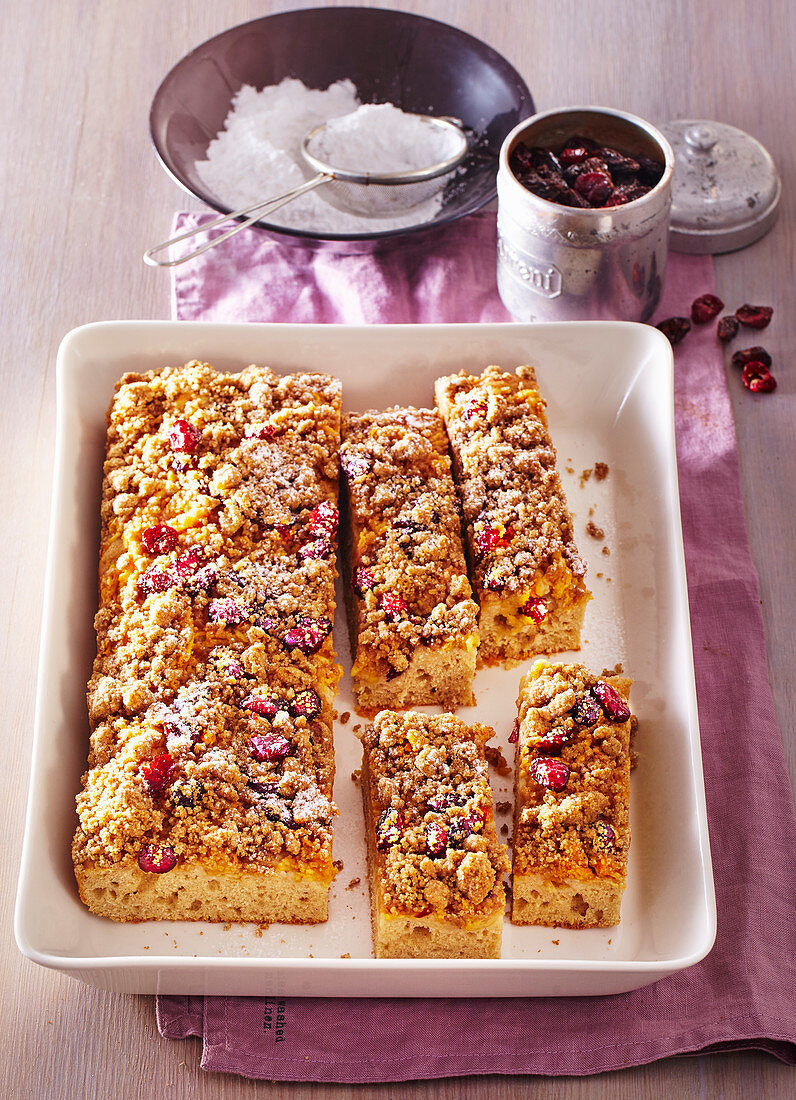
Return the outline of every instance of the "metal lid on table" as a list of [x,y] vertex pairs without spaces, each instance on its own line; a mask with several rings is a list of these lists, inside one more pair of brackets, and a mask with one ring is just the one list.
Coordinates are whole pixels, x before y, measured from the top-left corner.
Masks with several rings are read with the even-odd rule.
[[670,247],[675,251],[703,254],[722,253],[742,248],[761,238],[773,225],[777,216],[782,184],[771,156],[759,142],[743,131],[723,123],[700,120],[677,120],[659,127],[674,148],[675,156],[672,197]]

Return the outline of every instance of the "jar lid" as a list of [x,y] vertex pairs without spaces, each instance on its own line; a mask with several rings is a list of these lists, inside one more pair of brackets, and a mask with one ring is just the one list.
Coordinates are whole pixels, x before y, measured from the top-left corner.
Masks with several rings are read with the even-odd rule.
[[672,189],[670,247],[675,251],[704,254],[722,253],[742,248],[759,239],[773,226],[777,216],[782,184],[771,156],[759,142],[744,131],[723,123],[700,120],[676,120],[660,127],[674,149],[675,161]]

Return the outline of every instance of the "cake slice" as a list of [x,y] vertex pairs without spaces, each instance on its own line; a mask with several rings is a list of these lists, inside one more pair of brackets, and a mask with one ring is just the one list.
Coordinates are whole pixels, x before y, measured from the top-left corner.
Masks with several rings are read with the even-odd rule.
[[110,407],[103,493],[97,655],[88,690],[90,734],[88,765],[77,800],[78,824],[72,847],[80,898],[96,913],[122,922],[157,919],[313,922],[326,919],[332,864],[333,702],[340,673],[332,646],[341,383],[322,375],[279,376],[266,368],[249,367],[236,376],[194,361],[182,367],[123,377]]
[[635,722],[628,705],[631,680],[618,676],[595,676],[579,663],[554,665],[540,659],[520,682],[516,745],[512,923],[531,924],[578,928],[618,925],[629,851],[630,733]]
[[523,366],[511,373],[489,365],[480,377],[463,373],[439,379],[435,386],[436,401],[445,423],[453,456],[454,473],[462,502],[473,585],[480,604],[480,661],[514,663],[536,654],[580,648],[580,631],[589,594],[584,582],[585,565],[577,553],[570,516],[556,467],[556,455],[549,435],[544,404],[532,367]]
[[505,848],[497,839],[485,744],[495,731],[484,725],[468,726],[454,715],[380,712],[363,734],[362,790],[365,814],[374,945],[377,958],[499,958],[505,905],[503,874],[509,866]]
[[380,708],[402,709],[409,706],[435,704],[451,708],[472,704],[478,635],[478,609],[472,597],[461,535],[461,521],[443,424],[435,409],[393,408],[386,411],[352,414],[344,420],[341,453],[343,491],[348,513],[346,594],[353,661],[352,676],[359,710],[371,716]]

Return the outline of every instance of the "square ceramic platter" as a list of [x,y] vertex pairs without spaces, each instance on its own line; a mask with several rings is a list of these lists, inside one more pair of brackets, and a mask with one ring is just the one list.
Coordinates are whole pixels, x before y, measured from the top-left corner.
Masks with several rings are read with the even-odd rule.
[[[133,993],[372,996],[510,996],[610,994],[636,988],[698,962],[711,948],[715,933],[715,906],[705,806],[675,458],[671,349],[654,327],[620,323],[383,326],[237,325],[160,322],[110,322],[78,328],[62,342],[57,367],[57,444],[30,793],[16,916],[17,941],[28,958],[104,988]],[[101,478],[106,410],[117,379],[124,373],[180,364],[194,357],[233,372],[250,363],[268,364],[278,371],[321,371],[340,376],[348,410],[432,402],[432,382],[438,375],[497,363],[510,370],[525,362],[537,366],[562,476],[594,598],[587,607],[581,659],[597,671],[620,663],[635,682],[630,699],[640,723],[631,798],[632,846],[621,924],[613,929],[577,931],[514,926],[506,919],[501,960],[375,960],[372,955],[360,790],[350,776],[360,763],[343,613],[338,609],[334,643],[345,671],[336,707],[352,716],[335,728],[337,758],[335,856],[344,863],[331,890],[329,922],[311,927],[164,923],[118,924],[91,914],[78,899],[70,856],[75,797],[86,760],[88,732],[84,691],[93,660]],[[511,732],[521,668],[481,670],[476,679],[477,707],[460,710],[461,717],[493,724],[501,751],[512,762]],[[496,800],[512,800],[511,779],[493,775]],[[599,460],[611,468],[604,481],[581,476]],[[589,518],[606,533],[601,541],[586,533]]]

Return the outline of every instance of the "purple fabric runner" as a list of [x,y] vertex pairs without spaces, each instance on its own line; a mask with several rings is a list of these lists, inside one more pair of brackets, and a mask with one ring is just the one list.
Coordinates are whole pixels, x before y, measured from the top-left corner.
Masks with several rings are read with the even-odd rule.
[[[796,1065],[796,927],[793,884],[796,879],[796,818],[769,686],[757,580],[747,545],[732,414],[714,324],[694,329],[675,352],[675,399],[680,489],[703,754],[718,911],[718,934],[714,950],[698,965],[639,990],[618,996],[572,999],[372,1000],[160,997],[156,1009],[160,1033],[168,1038],[203,1037],[203,1068],[264,1079],[360,1083],[488,1073],[583,1075],[646,1063],[671,1055],[755,1048]],[[443,322],[509,320],[495,288],[495,217],[487,213],[472,216],[420,241],[410,239],[374,256],[340,256],[281,245],[252,230],[240,233],[235,242],[174,271],[174,312],[179,319],[228,321]],[[661,316],[687,314],[693,297],[715,289],[711,259],[671,255]],[[201,216],[181,214],[175,229],[189,228]]]

